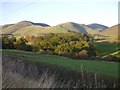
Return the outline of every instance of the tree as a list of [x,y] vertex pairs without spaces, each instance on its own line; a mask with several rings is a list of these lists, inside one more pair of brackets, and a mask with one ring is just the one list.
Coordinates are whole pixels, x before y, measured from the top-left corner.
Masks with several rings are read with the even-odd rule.
[[18,39],[14,44],[15,48],[19,50],[32,51],[32,46],[31,45],[27,45],[28,42],[27,41],[24,37],[22,37]]
[[2,37],[2,48],[5,49],[14,49],[14,42],[16,42],[16,38],[13,36],[11,37]]

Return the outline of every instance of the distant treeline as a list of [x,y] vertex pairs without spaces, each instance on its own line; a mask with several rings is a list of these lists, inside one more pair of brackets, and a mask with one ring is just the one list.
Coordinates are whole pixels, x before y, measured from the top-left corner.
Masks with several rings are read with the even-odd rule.
[[20,37],[19,39],[16,39],[16,37],[12,35],[10,36],[3,36],[2,39],[2,48],[5,49],[16,49],[20,50],[31,51],[45,53],[55,54],[67,56],[71,56],[75,57],[73,56],[85,57],[89,57],[96,56],[96,51],[94,43],[93,38],[88,35],[79,33],[72,32],[70,33],[60,33],[56,34],[52,33],[47,34],[38,36],[37,37],[33,36]]

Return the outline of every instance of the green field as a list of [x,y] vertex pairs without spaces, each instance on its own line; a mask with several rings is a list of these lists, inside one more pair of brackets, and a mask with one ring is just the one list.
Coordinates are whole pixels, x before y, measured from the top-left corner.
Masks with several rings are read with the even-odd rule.
[[[103,43],[96,43],[96,47],[98,54],[98,56],[102,56],[103,57],[107,55],[109,55],[113,53],[118,52],[119,49],[120,50],[119,46],[118,48],[118,43],[105,43],[101,42]],[[120,53],[116,53],[118,54]],[[117,56],[119,55],[115,55]]]
[[81,60],[76,60],[61,56],[54,55],[44,54],[37,53],[33,52],[29,52],[16,50],[3,50],[2,52],[3,54],[15,57],[22,57],[27,58],[27,60],[34,62],[41,63],[45,63],[55,65],[61,66],[66,68],[67,69],[75,70],[79,71],[81,70],[81,66],[83,70],[89,72],[96,73],[102,75],[104,75],[114,77],[118,77],[118,66],[120,63],[116,62],[112,62],[98,61]]

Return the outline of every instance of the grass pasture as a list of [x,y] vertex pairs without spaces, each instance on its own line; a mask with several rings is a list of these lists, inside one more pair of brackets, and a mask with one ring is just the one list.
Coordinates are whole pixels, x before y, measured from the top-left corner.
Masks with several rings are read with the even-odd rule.
[[54,55],[44,54],[37,53],[33,52],[29,52],[17,50],[2,50],[2,53],[10,56],[17,57],[24,57],[33,62],[41,63],[45,63],[49,64],[56,65],[63,67],[67,68],[65,69],[70,69],[79,71],[81,68],[85,71],[93,73],[97,73],[98,74],[107,76],[112,77],[118,77],[118,67],[119,63],[117,62],[113,62],[97,61],[81,60],[76,60],[61,56]]
[[[118,48],[119,44],[120,43],[111,43],[99,42],[101,43],[96,43],[96,48],[98,52],[98,56],[102,56],[103,57],[107,55],[109,55],[116,52],[118,52],[119,49],[120,50],[119,46]],[[119,54],[120,53],[118,53],[118,54]],[[115,54],[113,54],[113,55],[114,55]]]

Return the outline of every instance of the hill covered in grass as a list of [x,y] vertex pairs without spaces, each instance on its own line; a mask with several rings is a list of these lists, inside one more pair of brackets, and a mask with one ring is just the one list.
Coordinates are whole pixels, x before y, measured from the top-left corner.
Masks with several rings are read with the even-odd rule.
[[30,21],[22,21],[20,22],[19,22],[15,24],[11,24],[3,25],[2,28],[2,33],[5,34],[12,34],[17,31],[23,28],[30,26],[39,26],[44,27],[49,26],[49,25],[41,23],[34,23]]
[[34,35],[36,36],[39,35],[46,33],[65,33],[74,32],[78,32],[86,34],[94,34],[99,32],[95,30],[94,30],[83,24],[80,24],[72,22],[68,22],[64,23],[54,26],[50,26],[46,24],[42,23],[34,23],[30,21],[23,21],[19,22],[15,24],[5,25],[1,27],[3,27],[2,29],[2,33],[5,34],[13,34],[19,36]]
[[76,32],[80,32],[86,34],[87,34],[87,32],[85,28],[81,25],[73,22],[66,22],[68,23],[64,23],[57,26],[59,26],[66,29],[67,30],[69,31],[67,32],[75,31]]
[[115,25],[99,33],[103,35],[109,36],[109,39],[113,39],[118,40],[118,37],[120,33],[119,29],[120,27],[120,23],[119,25]]
[[36,26],[32,25],[34,26],[29,26],[21,29],[13,33],[15,35],[20,36],[33,35],[35,36],[47,33],[67,33],[66,29],[63,28],[59,26],[47,27]]
[[105,36],[107,40],[118,40],[118,26],[120,25],[114,25],[116,26],[109,27],[99,24],[94,23],[92,24],[87,25],[83,24],[81,24],[73,22],[68,22],[56,25],[57,26],[51,26],[47,24],[43,23],[36,23],[29,21],[22,21],[14,24],[10,24],[4,25],[2,27],[2,34],[13,34],[17,36],[21,36],[32,35],[36,36],[48,33],[62,33],[77,32],[85,34],[89,34],[95,36],[93,35],[99,34],[99,35],[104,37]]

